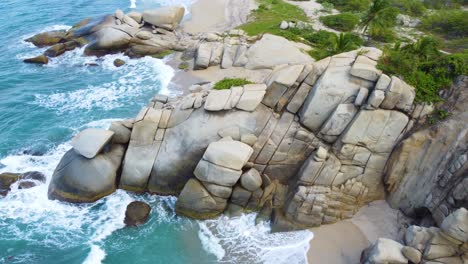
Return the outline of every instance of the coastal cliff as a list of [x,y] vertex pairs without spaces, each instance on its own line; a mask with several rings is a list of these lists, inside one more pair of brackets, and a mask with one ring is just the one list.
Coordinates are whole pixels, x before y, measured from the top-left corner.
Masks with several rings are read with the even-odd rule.
[[[310,228],[351,218],[362,207],[376,200],[387,199],[390,205],[425,223],[442,226],[443,231],[462,226],[463,231],[456,233],[456,250],[442,249],[454,253],[434,256],[426,252],[423,259],[430,260],[451,257],[453,261],[466,261],[466,212],[462,208],[467,206],[467,116],[466,77],[460,77],[444,96],[446,103],[442,105],[452,113],[448,118],[432,125],[426,123],[435,107],[415,101],[415,89],[397,76],[390,76],[375,67],[383,51],[372,47],[365,47],[316,61],[303,52],[298,44],[278,36],[267,34],[252,37],[237,29],[224,32],[187,33],[177,27],[183,16],[183,8],[173,7],[125,14],[119,10],[103,18],[83,20],[68,31],[45,32],[28,39],[37,46],[51,46],[43,56],[53,57],[82,46],[88,56],[122,52],[131,57],[162,56],[170,52],[178,53],[194,71],[202,71],[210,67],[222,70],[238,68],[248,71],[268,73],[262,81],[219,89],[212,82],[189,85],[181,97],[173,98],[156,94],[134,119],[113,122],[109,129],[88,129],[81,132],[72,140],[72,148],[63,156],[54,173],[49,188],[49,198],[75,203],[94,202],[112,193],[118,188],[133,192],[178,196],[176,210],[178,214],[199,219],[208,219],[223,214],[235,216],[245,212],[258,211],[257,221],[271,221],[273,231],[287,231]],[[379,245],[392,242],[380,241],[364,253],[363,263],[386,263],[377,258]],[[403,253],[400,263],[416,262]],[[32,61],[46,62],[42,56]],[[416,249],[425,252],[425,246]]]

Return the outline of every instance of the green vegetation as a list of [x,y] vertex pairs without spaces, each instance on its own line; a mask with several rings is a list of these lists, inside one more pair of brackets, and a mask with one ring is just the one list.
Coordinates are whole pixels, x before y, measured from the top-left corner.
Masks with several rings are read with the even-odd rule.
[[392,6],[394,6],[398,8],[403,14],[406,14],[415,17],[419,17],[425,14],[426,8],[421,0],[392,0]]
[[238,86],[242,86],[247,84],[251,84],[254,83],[245,79],[235,78],[236,79],[226,78],[222,80],[217,82],[214,86],[213,88],[217,90],[229,89],[232,87]]
[[252,12],[252,15],[254,19],[250,22],[241,26],[240,29],[243,29],[247,34],[251,35],[255,35],[265,33],[269,33],[277,35],[281,35],[281,29],[279,29],[279,26],[282,21],[307,21],[308,19],[303,10],[296,6],[287,3],[281,0],[261,0],[257,2],[261,3],[260,4],[258,9]]
[[358,35],[350,33],[341,33],[338,35],[325,31],[321,31],[307,36],[308,40],[315,43],[316,48],[310,51],[309,54],[314,58],[318,60],[337,54],[357,49],[363,44],[363,41]]
[[370,4],[372,0],[318,0],[317,2],[322,4],[323,5],[329,3],[333,4],[334,7],[338,10],[342,12],[346,12],[350,11],[355,12],[361,12],[366,10]]
[[179,69],[184,70],[188,70],[189,66],[189,63],[185,61],[183,62],[181,62],[178,66]]
[[427,8],[435,9],[450,8],[458,8],[462,5],[467,5],[467,1],[465,0],[424,0],[423,3]]
[[167,50],[160,52],[156,54],[150,55],[155,58],[162,59],[167,56],[173,53],[175,51],[170,50]]
[[468,37],[468,11],[460,10],[453,10],[439,10],[436,12],[423,18],[422,21],[422,28],[441,35],[447,38],[464,38]]
[[327,26],[336,30],[343,31],[352,31],[360,21],[359,17],[357,15],[350,13],[343,13],[341,14],[325,16],[320,17],[320,21]]
[[360,25],[363,30],[362,32],[365,33],[371,27],[371,31],[378,32],[384,32],[384,29],[390,29],[394,27],[396,23],[396,17],[398,14],[398,8],[392,7],[390,1],[386,0],[373,0],[372,4],[370,5],[368,9],[364,14],[361,21],[361,25]]
[[432,37],[425,37],[416,42],[403,46],[397,44],[392,48],[385,48],[384,54],[381,58],[377,67],[386,73],[402,77],[408,83],[416,88],[416,101],[421,102],[435,102],[440,101],[439,91],[450,86],[454,78],[459,75],[468,75],[468,53],[462,53],[447,55],[439,53],[440,43]]

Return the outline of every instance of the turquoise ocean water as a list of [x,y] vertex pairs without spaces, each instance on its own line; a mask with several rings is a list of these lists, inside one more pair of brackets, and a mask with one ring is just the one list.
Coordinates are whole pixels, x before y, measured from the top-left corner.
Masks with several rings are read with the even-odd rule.
[[[234,219],[221,218],[207,221],[195,221],[175,216],[174,210],[175,197],[139,196],[121,190],[95,203],[77,206],[47,199],[47,186],[53,171],[63,154],[70,148],[69,141],[74,134],[86,127],[107,127],[112,120],[134,117],[156,92],[171,94],[170,80],[175,72],[160,60],[152,58],[130,60],[121,54],[107,56],[100,58],[82,56],[82,50],[75,50],[52,60],[47,66],[40,66],[22,63],[22,59],[40,54],[42,51],[23,41],[27,37],[46,30],[63,29],[86,17],[112,13],[118,8],[128,12],[132,4],[138,10],[173,4],[182,4],[188,7],[192,0],[1,0],[0,5],[0,109],[0,172],[22,172],[34,170],[43,172],[48,178],[47,183],[27,190],[18,190],[16,184],[8,196],[0,199],[0,263],[241,263],[305,263],[305,253],[312,234],[306,231],[284,234],[269,234],[268,225],[254,226],[254,213]],[[133,200],[143,200],[149,203],[153,209],[148,223],[140,228],[122,229],[125,206]],[[111,62],[117,57],[128,61],[124,67],[115,68]],[[85,66],[96,62],[99,66]]]

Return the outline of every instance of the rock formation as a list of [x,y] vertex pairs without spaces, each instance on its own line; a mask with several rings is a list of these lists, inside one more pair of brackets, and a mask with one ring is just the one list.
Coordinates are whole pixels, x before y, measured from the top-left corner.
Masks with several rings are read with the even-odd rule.
[[389,76],[375,67],[382,53],[379,49],[367,47],[315,61],[299,49],[296,44],[281,37],[268,35],[249,37],[241,29],[217,34],[213,32],[191,35],[176,28],[183,15],[183,8],[172,7],[125,14],[118,9],[114,15],[81,21],[69,30],[41,33],[27,40],[38,46],[51,46],[44,54],[49,57],[58,56],[69,50],[85,45],[85,54],[94,55],[122,52],[132,57],[161,54],[169,50],[181,51],[187,64],[197,71],[215,66],[223,69],[242,67],[249,70],[268,69],[270,75],[261,82],[220,90],[212,89],[212,83],[195,86],[178,99],[157,94],[135,119],[113,122],[108,130],[84,130],[72,140],[73,148],[66,153],[55,170],[49,189],[49,198],[73,202],[93,202],[121,188],[132,192],[179,196],[176,206],[177,214],[200,219],[212,218],[224,213],[234,216],[244,212],[259,211],[257,221],[272,219],[273,231],[294,230],[327,224],[350,218],[363,206],[375,200],[387,198],[391,205],[427,224],[438,224],[441,228],[412,227],[407,230],[406,245],[386,239],[380,239],[363,254],[363,263],[432,263],[466,263],[466,208],[468,203],[467,152],[467,77],[462,77],[443,96],[446,102],[439,108],[451,113],[447,118],[434,124],[427,124],[434,106],[415,102],[415,89],[396,76]]

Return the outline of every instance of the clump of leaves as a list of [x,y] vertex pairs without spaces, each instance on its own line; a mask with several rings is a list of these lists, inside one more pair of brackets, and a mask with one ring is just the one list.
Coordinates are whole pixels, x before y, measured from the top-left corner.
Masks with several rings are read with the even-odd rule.
[[439,91],[450,86],[456,76],[468,74],[468,53],[460,53],[447,55],[439,52],[440,44],[436,39],[429,37],[424,37],[414,43],[405,45],[397,44],[393,48],[388,47],[384,49],[384,54],[380,59],[377,67],[387,73],[401,77],[408,83],[416,88],[416,101],[421,102],[437,102],[441,100],[439,96]]
[[313,57],[318,60],[337,54],[357,49],[363,44],[363,40],[357,35],[352,33],[341,33],[338,35],[330,32],[324,31],[318,31],[317,33],[311,34],[305,38],[312,43],[315,43],[315,48],[308,53]]
[[220,90],[226,89],[230,89],[232,87],[238,86],[242,86],[247,84],[251,84],[254,83],[250,81],[245,79],[237,78],[226,78],[222,80],[217,82],[214,86],[213,89]]
[[359,22],[359,18],[357,15],[350,13],[343,13],[341,14],[325,16],[320,17],[320,21],[329,27],[340,31],[350,31],[354,29]]

